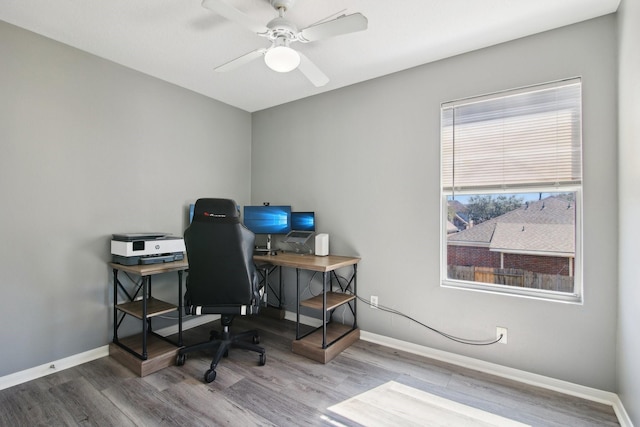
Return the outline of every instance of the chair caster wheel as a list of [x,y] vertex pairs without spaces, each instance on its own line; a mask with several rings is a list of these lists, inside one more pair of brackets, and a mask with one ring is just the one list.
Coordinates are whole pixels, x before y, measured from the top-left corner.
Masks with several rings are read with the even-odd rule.
[[187,357],[186,354],[178,354],[176,358],[176,366],[183,366],[185,363]]
[[258,335],[254,335],[252,340],[253,344],[259,344],[260,342],[260,337]]
[[216,371],[210,369],[205,372],[204,379],[206,383],[210,383],[214,381],[216,377]]
[[264,366],[266,363],[266,354],[260,354],[259,362],[259,366]]

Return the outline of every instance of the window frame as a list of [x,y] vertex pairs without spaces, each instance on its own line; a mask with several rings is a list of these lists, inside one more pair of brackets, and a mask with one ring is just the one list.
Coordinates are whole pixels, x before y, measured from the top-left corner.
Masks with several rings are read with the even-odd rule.
[[[583,183],[581,179],[579,183],[559,183],[539,186],[515,185],[503,189],[493,188],[478,188],[471,190],[463,190],[445,189],[444,183],[443,126],[443,119],[442,114],[447,103],[441,103],[440,138],[440,166],[441,222],[440,226],[441,234],[440,245],[441,249],[440,276],[440,287],[536,299],[540,300],[579,304],[583,304],[583,250],[582,246],[583,232],[582,225],[583,203]],[[448,213],[448,196],[455,195],[465,196],[478,195],[491,195],[496,196],[508,194],[533,193],[532,192],[552,193],[557,192],[575,192],[575,238],[574,283],[573,292],[564,292],[511,286],[448,278],[448,235],[447,231]],[[517,93],[527,93],[550,83],[541,85],[536,85],[493,93],[479,97],[466,98],[470,100],[482,98],[486,99],[497,98]],[[582,106],[579,119],[580,133],[580,167],[583,168],[582,149]],[[580,104],[583,98],[581,78],[574,78],[551,83],[552,84],[576,80],[580,81]]]

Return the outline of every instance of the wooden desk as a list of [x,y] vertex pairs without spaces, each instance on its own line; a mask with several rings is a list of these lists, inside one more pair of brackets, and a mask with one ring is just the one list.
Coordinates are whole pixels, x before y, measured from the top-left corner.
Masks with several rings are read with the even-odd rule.
[[352,257],[332,255],[324,256],[318,256],[306,254],[299,254],[284,252],[278,252],[277,255],[254,255],[254,261],[259,261],[279,266],[285,267],[296,268],[320,272],[329,272],[346,266],[355,265],[360,261],[360,257]]
[[[188,262],[186,258],[184,260],[164,263],[141,265],[125,265],[114,263],[108,263],[113,270],[113,344],[110,348],[110,354],[126,366],[142,376],[175,363],[175,353],[182,344],[182,272],[188,269]],[[151,288],[151,276],[173,272],[178,272],[178,306],[153,298]],[[178,310],[178,342],[173,342],[153,332],[151,320],[154,316],[160,315]],[[140,336],[136,335],[121,340],[118,336],[118,329],[126,314],[141,320],[142,330]],[[136,287],[134,293],[129,293],[118,278],[119,271],[142,277],[142,283]],[[126,295],[127,301],[118,303],[119,297],[118,289]]]
[[[293,352],[300,354],[322,363],[327,363],[359,338],[359,330],[357,326],[356,305],[357,265],[361,258],[333,255],[325,256],[303,255],[291,253],[279,253],[275,255],[254,255],[254,262],[271,264],[279,267],[296,268],[296,293],[297,297],[296,314],[296,339],[292,346]],[[322,273],[323,291],[321,295],[302,301],[300,297],[300,269]],[[322,326],[304,334],[300,334],[300,305],[322,311]],[[331,322],[327,317],[334,309],[348,303],[353,315],[353,324],[349,326]],[[348,266],[353,266],[353,273],[344,287],[338,282],[341,292],[334,292],[332,287],[331,278],[335,277],[335,270]]]

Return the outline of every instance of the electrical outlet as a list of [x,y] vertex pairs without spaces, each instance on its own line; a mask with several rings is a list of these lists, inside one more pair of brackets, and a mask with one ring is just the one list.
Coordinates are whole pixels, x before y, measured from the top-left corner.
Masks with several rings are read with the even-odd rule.
[[370,299],[370,308],[377,309],[378,307],[378,296],[371,296]]
[[507,344],[507,328],[501,327],[496,327],[496,337],[499,341],[498,342],[502,344]]

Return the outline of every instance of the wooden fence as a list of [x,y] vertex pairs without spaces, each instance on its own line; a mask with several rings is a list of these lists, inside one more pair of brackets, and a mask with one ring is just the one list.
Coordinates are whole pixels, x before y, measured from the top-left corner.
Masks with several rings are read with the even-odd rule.
[[486,267],[462,266],[456,266],[448,265],[448,278],[456,280],[474,281],[478,282],[504,285],[508,286],[530,288],[572,293],[574,288],[574,278],[569,276],[544,274],[518,269],[505,269]]

